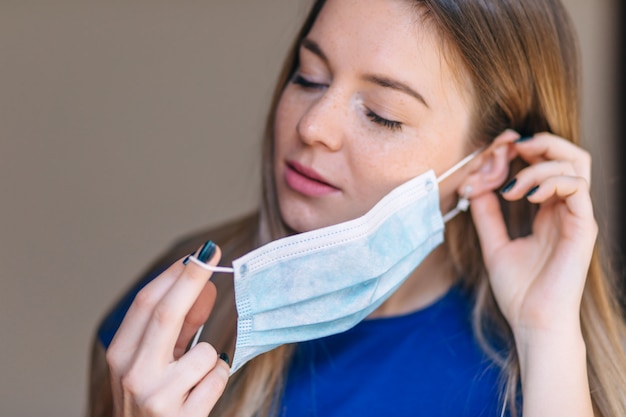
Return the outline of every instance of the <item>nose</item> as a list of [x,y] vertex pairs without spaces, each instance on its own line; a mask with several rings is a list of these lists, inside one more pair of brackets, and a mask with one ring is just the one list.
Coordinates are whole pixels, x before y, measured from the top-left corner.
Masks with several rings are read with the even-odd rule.
[[343,128],[347,122],[346,114],[342,102],[341,95],[330,88],[312,102],[302,115],[297,125],[297,131],[302,141],[310,146],[319,145],[323,146],[331,151],[339,151],[343,145]]

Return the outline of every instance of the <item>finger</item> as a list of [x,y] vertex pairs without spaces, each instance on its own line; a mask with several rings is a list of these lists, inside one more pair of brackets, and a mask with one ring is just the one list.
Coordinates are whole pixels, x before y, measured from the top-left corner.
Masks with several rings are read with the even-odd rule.
[[230,369],[227,363],[222,360],[218,360],[215,366],[190,393],[187,399],[183,405],[183,415],[192,417],[201,416],[203,417],[209,414],[223,393],[229,378]]
[[563,176],[556,176],[547,179],[541,183],[533,194],[527,197],[529,201],[535,203],[543,203],[554,197],[556,197],[564,201],[569,212],[576,217],[581,219],[590,220],[593,224],[593,208],[590,196],[588,190],[589,186],[585,179],[579,177]]
[[170,364],[167,386],[163,388],[176,394],[181,398],[185,398],[192,389],[215,367],[218,360],[218,355],[213,346],[205,342],[200,342],[186,353],[178,360]]
[[[154,363],[154,360],[169,362],[173,359],[173,353],[186,317],[202,291],[208,283],[212,273],[190,261],[175,282],[155,307],[152,315],[147,325],[142,343],[143,351],[140,355],[150,363]],[[198,259],[203,262],[210,260],[211,264],[216,265],[220,257],[219,249],[213,242],[208,241],[199,252]]]
[[215,303],[217,295],[217,289],[213,282],[208,281],[188,313],[185,317],[184,322],[174,349],[174,358],[178,358],[183,355],[192,338],[198,330],[208,319]]
[[591,158],[589,153],[580,147],[569,141],[554,135],[547,133],[539,133],[529,139],[523,140],[514,143],[519,155],[526,161],[531,164],[551,160],[567,160],[571,162],[577,175],[583,178],[589,183],[591,182]]
[[107,359],[112,367],[117,368],[124,365],[119,362],[124,358],[131,359],[127,352],[135,352],[142,339],[148,322],[153,313],[155,307],[162,298],[170,289],[183,269],[183,265],[180,261],[175,263],[141,289],[137,294],[118,329],[107,351]]
[[575,170],[570,161],[550,161],[538,163],[525,168],[516,174],[515,178],[508,182],[501,190],[502,196],[506,199],[511,201],[519,199],[536,190],[532,189],[550,177],[563,176],[576,176]]
[[507,244],[510,240],[498,200],[496,196],[493,192],[488,192],[477,197],[471,200],[470,210],[478,235],[483,254],[486,261],[501,247]]

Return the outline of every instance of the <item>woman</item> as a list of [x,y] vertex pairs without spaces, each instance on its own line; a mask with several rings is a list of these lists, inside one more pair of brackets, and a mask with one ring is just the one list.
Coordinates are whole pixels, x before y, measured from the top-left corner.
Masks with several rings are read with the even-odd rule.
[[[222,416],[303,415],[544,415],[616,416],[626,414],[626,361],[623,342],[626,334],[610,284],[600,267],[594,247],[597,231],[589,195],[590,157],[578,145],[578,57],[570,23],[559,1],[330,0],[315,2],[285,64],[268,119],[264,152],[263,202],[258,214],[183,241],[153,265],[131,293],[106,317],[94,347],[91,399],[91,415],[218,415]],[[217,275],[205,286],[211,274],[184,256],[189,254],[216,266],[222,251],[202,242],[212,238],[222,248],[224,265],[270,240],[339,223],[363,215],[393,188],[432,169],[438,176],[474,151],[478,155],[439,185],[441,211],[452,211],[458,197],[471,200],[471,214],[461,214],[447,224],[445,242],[427,256],[396,291],[365,320],[347,333],[277,348],[253,359],[228,379],[227,355],[235,341],[232,278]],[[211,314],[203,335],[210,340],[185,351],[193,334]],[[416,339],[412,333],[415,324],[430,326]],[[368,342],[381,350],[376,355],[367,350]],[[408,330],[397,323],[409,321]]]

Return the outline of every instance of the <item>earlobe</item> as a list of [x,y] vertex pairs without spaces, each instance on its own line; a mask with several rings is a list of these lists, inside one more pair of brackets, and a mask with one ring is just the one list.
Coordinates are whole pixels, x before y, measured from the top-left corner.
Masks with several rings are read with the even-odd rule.
[[479,165],[469,174],[466,180],[461,185],[457,191],[461,195],[468,186],[472,189],[471,197],[475,197],[487,192],[493,191],[501,186],[507,177],[509,172],[510,159],[509,154],[509,145],[506,143],[493,144],[479,155],[480,160]]

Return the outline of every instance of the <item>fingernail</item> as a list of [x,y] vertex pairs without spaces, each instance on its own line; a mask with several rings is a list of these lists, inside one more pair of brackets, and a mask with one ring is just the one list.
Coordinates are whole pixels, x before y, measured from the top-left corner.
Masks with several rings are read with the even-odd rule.
[[530,140],[534,137],[532,136],[523,136],[513,142],[516,143],[522,143]]
[[525,197],[528,197],[532,195],[538,190],[539,186],[540,185],[536,185],[530,190],[526,193]]
[[224,352],[223,352],[219,354],[219,359],[223,360],[226,364],[230,366],[229,356]]
[[509,192],[515,185],[518,179],[514,178],[508,182],[499,192],[503,194]]
[[214,255],[216,248],[215,243],[210,240],[209,239],[202,247],[197,258],[198,258],[199,261],[206,263]]
[[195,255],[196,251],[195,251],[190,254],[183,260],[183,264],[186,265],[189,263],[190,259],[191,256]]

